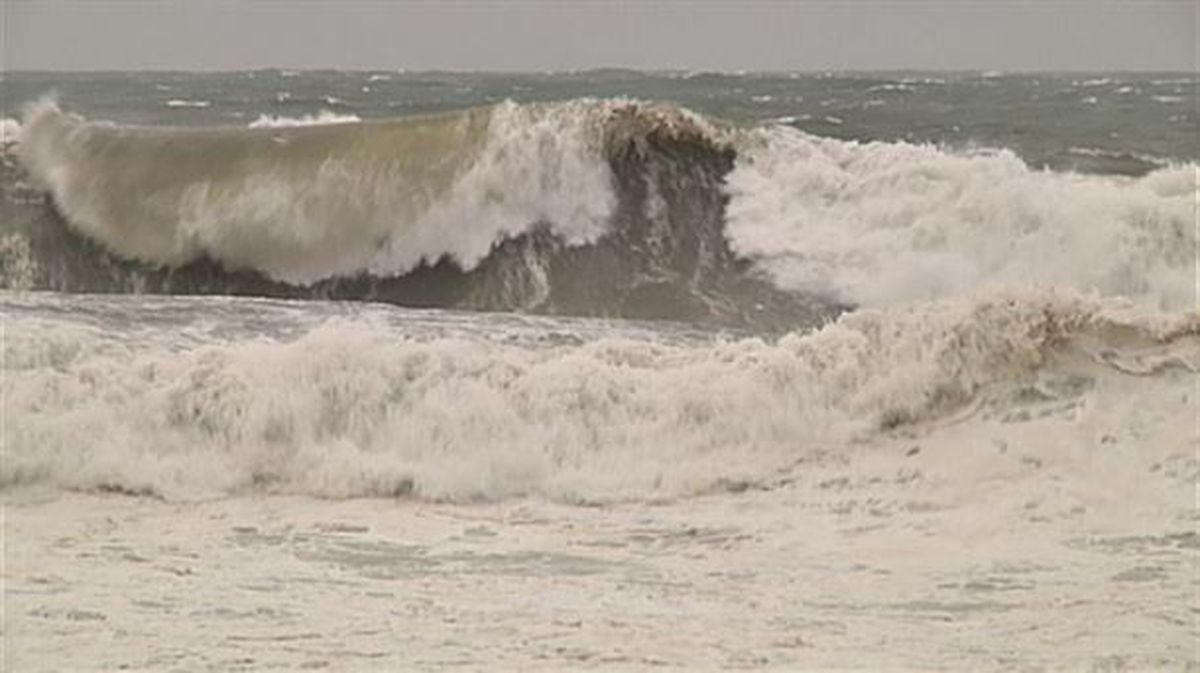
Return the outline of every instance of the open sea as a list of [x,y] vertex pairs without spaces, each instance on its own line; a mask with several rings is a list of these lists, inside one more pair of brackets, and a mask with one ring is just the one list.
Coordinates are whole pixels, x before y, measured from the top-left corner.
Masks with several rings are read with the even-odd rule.
[[5,72],[0,83],[0,499],[3,527],[0,669],[16,671],[545,670],[1200,671],[1200,75],[1175,73],[652,73],[612,70],[527,74],[255,70],[243,72]]

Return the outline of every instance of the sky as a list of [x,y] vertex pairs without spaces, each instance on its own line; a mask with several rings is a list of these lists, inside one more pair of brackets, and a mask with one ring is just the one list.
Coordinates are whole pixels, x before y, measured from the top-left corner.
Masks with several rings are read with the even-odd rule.
[[141,69],[223,70],[272,67],[295,68],[534,71],[618,67],[645,69],[810,71],[815,70],[936,69],[1020,71],[1037,70],[1197,70],[1200,10],[1195,0],[749,0],[726,2],[715,0],[451,0],[447,1],[321,0],[0,0],[0,66],[4,69],[90,70]]

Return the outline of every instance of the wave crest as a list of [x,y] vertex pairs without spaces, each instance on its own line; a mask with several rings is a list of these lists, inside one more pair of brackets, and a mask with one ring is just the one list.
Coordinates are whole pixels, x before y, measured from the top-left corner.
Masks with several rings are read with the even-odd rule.
[[502,105],[440,116],[358,124],[245,130],[126,127],[90,122],[47,103],[28,114],[19,151],[24,164],[48,189],[70,224],[123,257],[175,267],[205,256],[232,269],[254,269],[282,281],[302,284],[368,270],[383,275],[400,275],[422,262],[449,256],[468,270],[485,257],[493,245],[540,222],[549,223],[570,243],[588,241],[601,234],[614,199],[588,105],[546,106]]

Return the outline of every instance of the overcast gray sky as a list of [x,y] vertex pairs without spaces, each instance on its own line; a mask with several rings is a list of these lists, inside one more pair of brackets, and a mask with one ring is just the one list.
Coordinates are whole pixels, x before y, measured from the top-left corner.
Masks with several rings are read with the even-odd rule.
[[258,67],[495,70],[538,70],[606,67],[725,70],[928,69],[1039,70],[1196,70],[1198,11],[1196,0],[970,0],[716,1],[467,0],[442,2],[335,0],[0,0],[3,26],[0,66],[9,69],[237,69]]

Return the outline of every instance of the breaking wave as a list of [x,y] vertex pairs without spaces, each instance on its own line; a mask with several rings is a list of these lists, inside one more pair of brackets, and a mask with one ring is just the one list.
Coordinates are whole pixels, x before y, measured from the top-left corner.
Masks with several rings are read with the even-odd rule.
[[[1162,434],[1153,454],[1189,453],[1180,425],[1195,414],[1188,397],[1200,362],[1200,323],[1195,315],[1151,313],[1122,301],[1091,298],[1065,291],[1009,290],[976,297],[850,313],[814,333],[793,333],[776,341],[670,338],[669,332],[635,333],[610,326],[594,333],[557,319],[526,329],[497,321],[432,324],[452,317],[393,310],[317,315],[293,303],[71,296],[5,300],[11,328],[5,341],[3,386],[8,424],[0,469],[0,487],[43,485],[189,498],[264,491],[337,497],[395,495],[462,501],[539,495],[571,503],[671,497],[767,483],[782,470],[830,448],[970,417],[973,424],[1018,424],[1043,416],[1090,414],[1078,443],[1090,446],[1127,425]],[[1139,401],[1118,414],[1112,396]],[[242,335],[228,333],[241,323],[254,326]]]
[[1137,179],[1033,170],[1010,151],[951,153],[935,147],[900,143],[857,143],[820,138],[780,127],[761,130],[743,149],[726,187],[732,196],[727,227],[735,252],[754,258],[784,287],[830,294],[849,304],[873,306],[968,295],[985,286],[1036,283],[1139,299],[1165,309],[1196,307],[1196,206],[1200,188],[1200,173],[1194,164],[1164,168]]
[[91,122],[44,103],[29,112],[18,152],[23,166],[50,195],[53,213],[33,205],[15,228],[28,241],[3,257],[9,287],[20,269],[23,286],[75,291],[251,294],[284,297],[364,298],[401,304],[637,318],[669,318],[774,328],[816,323],[841,309],[834,303],[779,290],[732,253],[725,238],[723,177],[731,171],[736,151],[708,123],[685,110],[626,101],[577,100],[564,103],[519,105],[511,103],[434,116],[346,124],[202,129],[131,127]]
[[137,128],[92,123],[45,103],[28,115],[19,152],[24,165],[47,187],[70,224],[121,256],[176,267],[206,256],[232,269],[253,269],[288,283],[310,283],[324,278],[367,271],[380,275],[402,275],[423,260],[450,256],[467,270],[475,266],[495,243],[539,222],[553,223],[555,233],[574,244],[593,240],[601,233],[614,201],[596,140],[588,134],[591,106],[520,107],[512,104],[442,116],[360,124],[246,130]]
[[[0,283],[7,288],[64,290],[64,294],[1,293],[7,329],[0,380],[7,426],[0,467],[0,489],[37,485],[188,497],[264,491],[340,497],[391,494],[460,501],[537,495],[570,502],[671,497],[764,483],[812,453],[968,419],[970,429],[1068,415],[1068,432],[1138,431],[1131,446],[1175,458],[1186,453],[1183,422],[1192,418],[1200,342],[1196,292],[1198,167],[1172,164],[1137,179],[1033,170],[1012,153],[824,139],[783,127],[733,128],[667,105],[577,99],[563,103],[512,104],[397,120],[267,119],[248,128],[134,127],[91,121],[43,103],[3,130],[17,142],[0,155],[6,215],[0,235]],[[117,296],[130,293],[235,294],[265,297],[378,300],[397,304],[568,315],[672,319],[746,328],[728,331],[546,318],[413,311],[342,303]],[[1104,443],[1082,435],[1072,447]]]
[[[849,306],[875,306],[969,295],[983,286],[1030,282],[1128,298],[1169,310],[1195,305],[1197,167],[1168,165],[1139,179],[1033,170],[1009,151],[952,151],[936,146],[835,141],[779,126],[745,129],[724,126],[678,108],[632,101],[575,100],[557,103],[499,105],[432,116],[360,121],[329,115],[300,119],[262,118],[247,128],[132,127],[89,121],[43,102],[26,114],[17,151],[23,170],[5,160],[5,185],[21,185],[0,252],[4,286],[76,291],[250,294],[283,297],[362,298],[408,305],[638,318],[666,318],[783,329],[821,324]],[[51,209],[43,205],[23,171],[50,196]]]

